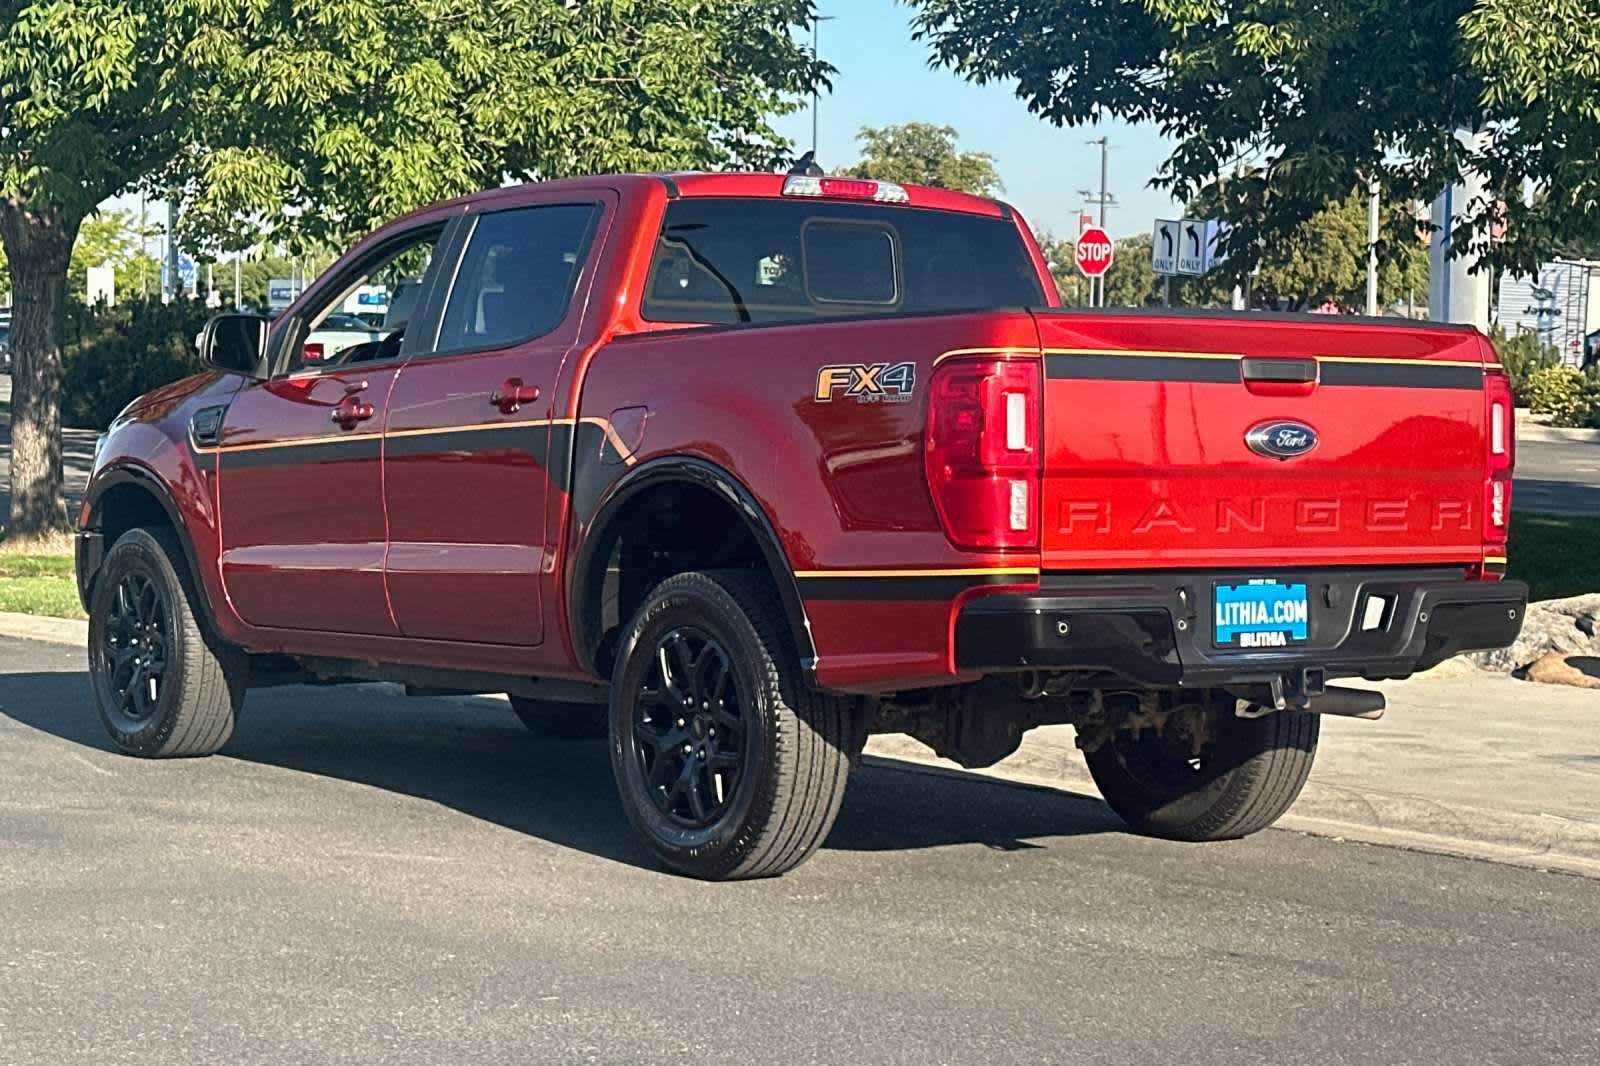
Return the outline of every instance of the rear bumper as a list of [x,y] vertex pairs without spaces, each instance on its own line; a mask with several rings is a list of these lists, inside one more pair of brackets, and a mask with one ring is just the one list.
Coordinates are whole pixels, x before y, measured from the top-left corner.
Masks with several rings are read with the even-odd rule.
[[[1047,575],[1038,592],[993,594],[968,603],[956,625],[956,664],[964,674],[1037,670],[1103,675],[1149,687],[1209,687],[1263,682],[1318,669],[1328,678],[1360,676],[1375,679],[1406,677],[1460,653],[1508,646],[1519,633],[1526,610],[1528,587],[1519,581],[1466,581],[1462,569],[1306,570],[1272,575],[1285,581],[1306,582],[1311,603],[1309,633],[1305,644],[1268,651],[1221,650],[1212,643],[1212,585],[1242,582],[1262,574],[1202,571],[1096,575]],[[1368,601],[1381,596],[1382,614],[1369,628]]]

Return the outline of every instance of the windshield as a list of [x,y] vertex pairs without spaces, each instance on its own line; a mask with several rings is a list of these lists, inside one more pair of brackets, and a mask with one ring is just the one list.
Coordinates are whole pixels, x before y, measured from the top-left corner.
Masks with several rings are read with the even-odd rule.
[[670,204],[657,245],[643,304],[644,317],[652,321],[698,323],[774,322],[871,314],[921,314],[947,311],[1046,306],[1039,278],[1014,221],[950,212],[823,201],[695,198]]

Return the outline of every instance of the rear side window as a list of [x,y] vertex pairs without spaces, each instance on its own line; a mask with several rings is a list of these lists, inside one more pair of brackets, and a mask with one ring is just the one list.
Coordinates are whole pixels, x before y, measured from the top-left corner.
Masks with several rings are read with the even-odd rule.
[[891,313],[914,313],[1044,306],[1044,293],[1015,224],[1003,219],[903,207],[814,201],[695,198],[670,203],[653,259],[642,308],[645,319],[661,322],[708,323],[772,322]]
[[500,348],[536,337],[553,330],[565,316],[599,209],[594,204],[537,206],[491,213],[477,218],[455,278],[442,320],[436,351],[443,352]]

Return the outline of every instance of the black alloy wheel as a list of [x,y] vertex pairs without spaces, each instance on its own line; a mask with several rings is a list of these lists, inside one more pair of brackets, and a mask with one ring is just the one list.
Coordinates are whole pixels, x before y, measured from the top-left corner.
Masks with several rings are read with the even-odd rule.
[[728,651],[715,638],[697,627],[685,626],[669,630],[656,641],[652,665],[639,688],[633,734],[633,750],[656,808],[677,824],[694,830],[712,826],[728,808],[740,781],[749,735],[740,706],[738,687]]
[[820,691],[804,677],[776,591],[764,574],[734,569],[675,574],[650,591],[621,635],[610,688],[610,755],[624,811],[644,844],[671,870],[714,881],[774,876],[798,866],[820,846],[836,818],[854,758],[865,738],[863,706],[856,700]]
[[112,710],[126,719],[130,725],[140,725],[149,721],[158,709],[167,668],[167,649],[172,644],[171,611],[161,587],[150,576],[130,571],[122,576],[112,596],[97,665],[112,696]]
[[168,527],[130,529],[115,541],[95,575],[88,597],[88,659],[91,685],[101,722],[117,748],[132,755],[157,758],[209,755],[220,749],[232,735],[247,680],[245,657],[207,631],[196,612],[197,595],[178,536]]

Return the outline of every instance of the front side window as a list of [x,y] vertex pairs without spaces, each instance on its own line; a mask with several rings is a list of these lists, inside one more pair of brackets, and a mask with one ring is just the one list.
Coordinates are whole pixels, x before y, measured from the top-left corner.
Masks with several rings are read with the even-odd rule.
[[455,278],[441,323],[436,350],[442,352],[501,348],[548,333],[564,319],[599,211],[593,203],[528,207],[485,214],[477,218]]
[[[443,232],[442,224],[396,238],[342,276],[334,290],[305,315],[301,338],[290,360],[290,372],[385,360],[397,357],[422,283]],[[357,308],[367,312],[368,317],[358,317]],[[381,316],[369,308],[381,308]]]
[[910,207],[776,199],[686,198],[669,204],[643,297],[643,316],[650,321],[707,324],[781,322],[866,314],[910,314],[1046,306],[1040,279],[1016,225],[1007,219]]

